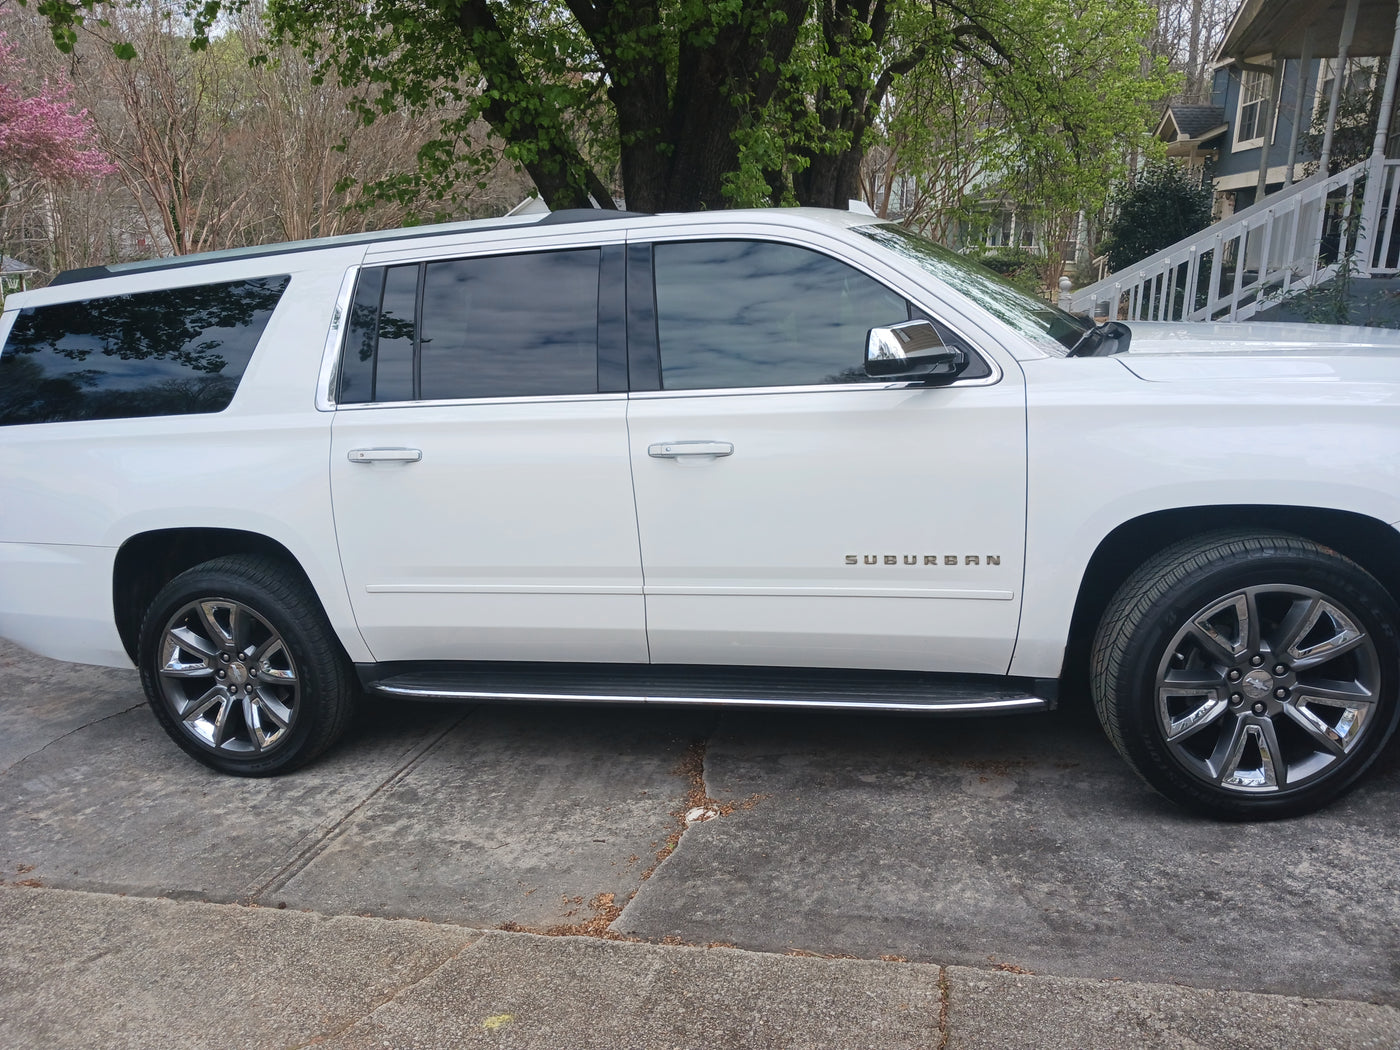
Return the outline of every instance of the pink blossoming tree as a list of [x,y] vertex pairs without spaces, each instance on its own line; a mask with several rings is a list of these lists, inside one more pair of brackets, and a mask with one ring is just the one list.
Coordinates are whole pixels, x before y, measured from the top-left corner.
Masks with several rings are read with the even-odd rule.
[[95,128],[86,110],[73,111],[66,84],[52,89],[48,85],[37,95],[29,95],[20,82],[20,69],[6,35],[0,31],[0,177],[7,181],[23,179],[33,176],[58,181],[91,181],[115,172],[116,168],[94,144]]

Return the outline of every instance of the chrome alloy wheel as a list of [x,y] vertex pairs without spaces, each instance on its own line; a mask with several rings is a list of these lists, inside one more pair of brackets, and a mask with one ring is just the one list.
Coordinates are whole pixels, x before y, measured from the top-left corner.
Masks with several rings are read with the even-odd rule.
[[217,752],[242,755],[259,754],[276,748],[288,738],[299,708],[300,680],[286,642],[264,617],[248,606],[230,599],[207,598],[185,604],[170,618],[162,632],[157,670],[160,694],[182,730],[196,742]]
[[1381,684],[1381,667],[1376,644],[1355,615],[1324,593],[1294,585],[1251,586],[1221,598],[1190,616],[1169,643],[1156,671],[1156,719],[1170,753],[1191,775],[1215,787],[1242,794],[1268,794],[1321,777],[1356,748],[1371,727]]

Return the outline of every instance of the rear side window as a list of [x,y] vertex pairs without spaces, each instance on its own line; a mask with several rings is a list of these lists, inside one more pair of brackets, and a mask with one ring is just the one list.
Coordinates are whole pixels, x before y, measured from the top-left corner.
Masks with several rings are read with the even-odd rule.
[[286,275],[114,296],[22,309],[0,355],[0,425],[217,412],[228,406],[272,313],[291,279]]
[[365,268],[358,280],[341,368],[338,401],[352,403],[586,394],[598,392],[598,335],[601,251],[591,248]]

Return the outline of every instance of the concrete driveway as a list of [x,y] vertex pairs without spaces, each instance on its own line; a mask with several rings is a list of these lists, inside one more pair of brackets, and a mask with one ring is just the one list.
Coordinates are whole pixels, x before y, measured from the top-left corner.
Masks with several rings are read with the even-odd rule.
[[[826,714],[534,706],[373,704],[349,741],[311,768],[279,779],[243,781],[209,772],[173,747],[143,705],[135,673],[54,664],[0,642],[0,900],[21,891],[37,932],[87,895],[34,896],[40,890],[152,899],[239,906],[306,915],[425,920],[431,929],[485,931],[488,947],[513,934],[550,934],[517,942],[565,952],[656,952],[672,946],[739,948],[685,959],[751,959],[770,952],[824,965],[866,966],[859,977],[938,1014],[926,1042],[890,1038],[848,1045],[979,1045],[949,1026],[949,978],[1014,991],[1020,1015],[1041,1025],[1055,1010],[1035,997],[1066,986],[1104,989],[1172,985],[1180,996],[1275,995],[1348,1002],[1341,1013],[1365,1029],[1351,1032],[1322,1007],[1306,1011],[1338,1047],[1400,1044],[1400,754],[1394,746],[1362,789],[1317,816],[1266,825],[1219,825],[1182,813],[1150,792],[1122,765],[1081,703],[1049,715],[949,720]],[[1312,1030],[1277,1004],[1252,1029],[1280,1046]],[[28,998],[0,974],[0,1014]],[[32,1036],[44,1021],[8,1022]],[[1025,1045],[1058,1046],[1045,1030]]]

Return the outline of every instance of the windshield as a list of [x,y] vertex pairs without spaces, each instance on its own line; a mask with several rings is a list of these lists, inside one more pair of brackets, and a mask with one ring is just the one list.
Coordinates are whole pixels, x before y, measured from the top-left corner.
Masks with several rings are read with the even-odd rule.
[[857,232],[889,248],[970,299],[1043,349],[1059,355],[1074,347],[1084,333],[1094,326],[1087,320],[1073,316],[1044,300],[1021,291],[987,268],[904,228],[893,224],[856,227]]

